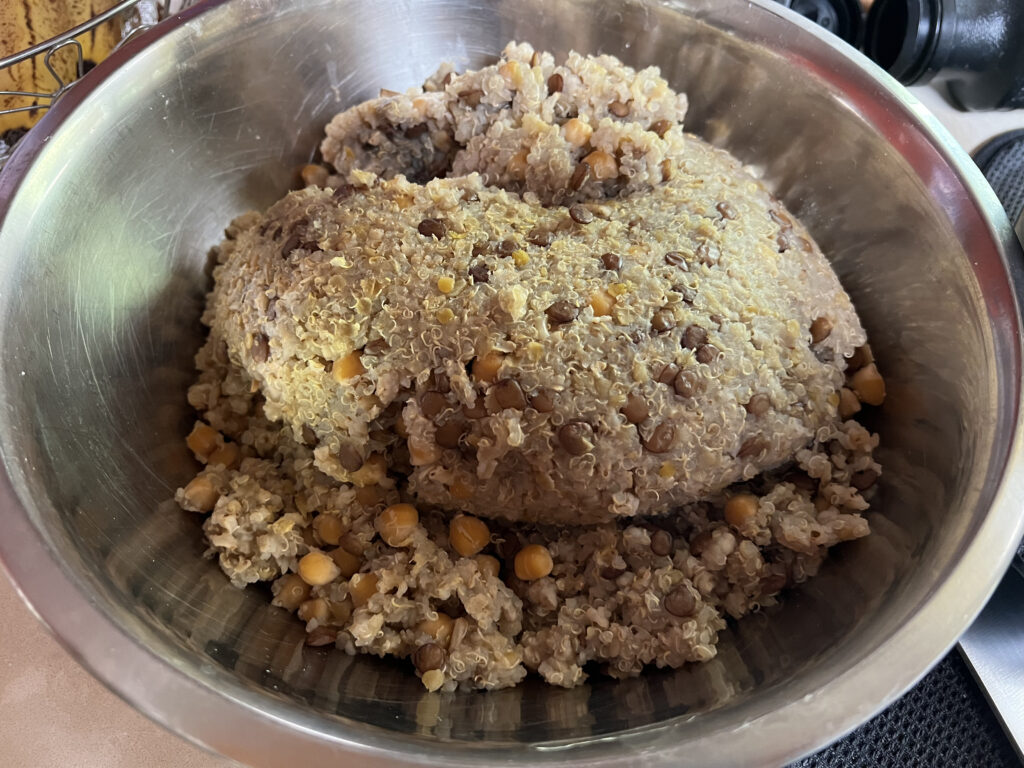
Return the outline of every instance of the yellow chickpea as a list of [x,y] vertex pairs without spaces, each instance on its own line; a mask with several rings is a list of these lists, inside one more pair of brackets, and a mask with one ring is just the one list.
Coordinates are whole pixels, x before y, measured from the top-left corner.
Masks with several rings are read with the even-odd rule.
[[490,542],[490,532],[488,527],[481,519],[467,515],[459,515],[452,519],[449,528],[449,542],[453,549],[460,555],[464,557],[470,557],[481,551]]
[[850,381],[851,387],[861,402],[874,406],[879,406],[884,402],[886,394],[885,382],[874,363],[870,363],[853,374]]
[[330,552],[330,556],[338,567],[342,578],[350,578],[359,571],[361,564],[359,557],[349,552],[343,547],[339,547]]
[[353,378],[365,372],[365,369],[361,362],[361,352],[357,350],[334,362],[331,373],[336,382],[341,383]]
[[503,353],[492,350],[484,355],[476,358],[473,363],[472,368],[472,375],[475,380],[479,382],[492,383],[497,380],[497,375],[503,361],[504,357]]
[[410,504],[395,504],[384,509],[377,517],[375,521],[375,528],[382,538],[389,546],[398,547],[407,544],[418,525],[418,511]]
[[185,486],[183,493],[186,502],[197,511],[204,512],[211,512],[216,505],[220,495],[208,478],[200,475],[196,477]]
[[739,528],[755,518],[758,510],[758,498],[750,493],[742,493],[731,497],[726,503],[724,511],[725,520],[732,526]]
[[329,514],[319,514],[313,521],[313,526],[314,530],[322,542],[328,545],[334,546],[338,545],[341,537],[345,532],[344,526],[341,520],[337,515]]
[[211,453],[208,457],[207,463],[210,465],[222,465],[227,468],[235,468],[241,455],[237,444],[233,443],[226,443]]
[[415,626],[417,630],[430,636],[442,646],[446,646],[451,635],[454,622],[452,618],[446,614],[438,611],[435,619],[428,618],[421,621]]
[[610,315],[615,305],[616,299],[603,289],[598,289],[591,294],[589,302],[595,317],[602,317]]
[[376,594],[379,579],[375,573],[367,573],[365,574],[356,574],[352,576],[349,582],[349,594],[353,604],[356,608],[365,606],[372,596]]
[[303,602],[299,607],[297,613],[299,619],[307,622],[314,619],[320,624],[325,624],[330,616],[328,601],[323,598],[314,598]]
[[303,581],[312,586],[322,586],[328,584],[340,575],[340,570],[330,556],[318,550],[313,550],[300,559],[298,565],[298,572]]
[[275,595],[272,601],[274,605],[292,611],[297,610],[300,605],[308,599],[311,587],[297,574],[291,573],[283,576],[275,582]]
[[616,161],[614,157],[608,153],[600,150],[595,150],[583,158],[583,162],[587,163],[590,167],[594,178],[600,180],[615,178],[618,174],[618,170]]
[[514,560],[514,571],[517,578],[524,581],[529,581],[538,579],[548,576],[553,568],[553,560],[549,551],[544,546],[535,544],[526,546],[517,553]]
[[480,554],[474,558],[478,568],[486,576],[497,578],[500,572],[500,564],[497,558],[490,555]]
[[206,462],[207,458],[217,449],[220,437],[219,433],[207,424],[200,422],[196,422],[195,426],[186,439],[186,443],[197,459]]

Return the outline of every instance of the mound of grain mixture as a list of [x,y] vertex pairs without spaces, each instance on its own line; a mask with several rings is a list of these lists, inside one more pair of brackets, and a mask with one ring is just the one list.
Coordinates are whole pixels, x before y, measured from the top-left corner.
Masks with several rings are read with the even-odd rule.
[[215,284],[203,319],[210,329],[189,399],[201,416],[187,442],[205,468],[176,496],[184,509],[205,513],[211,551],[236,586],[273,580],[274,602],[306,622],[308,644],[410,659],[428,690],[514,686],[529,670],[562,687],[582,683],[589,663],[616,677],[710,659],[726,617],[740,618],[816,572],[831,545],[869,533],[862,513],[881,470],[871,456],[878,439],[849,417],[884,399],[884,387],[853,306],[827,262],[802,226],[734,158],[682,132],[686,103],[652,68],[635,71],[612,57],[571,54],[562,64],[526,45],[509,44],[496,65],[460,75],[445,66],[420,89],[389,93],[341,113],[330,123],[321,150],[329,165],[302,169],[308,186],[232,223],[216,253]]

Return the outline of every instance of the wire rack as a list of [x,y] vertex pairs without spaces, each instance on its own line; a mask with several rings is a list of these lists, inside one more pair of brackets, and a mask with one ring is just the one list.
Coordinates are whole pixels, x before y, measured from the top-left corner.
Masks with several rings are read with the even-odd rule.
[[[0,59],[0,72],[23,62],[40,56],[54,84],[50,90],[41,92],[0,90],[0,96],[15,97],[16,106],[0,109],[0,115],[46,109],[53,105],[75,82],[86,74],[86,64],[79,38],[111,20],[119,20],[122,33],[118,48],[138,34],[150,28],[166,17],[197,3],[199,0],[122,0],[106,11],[95,16],[87,21],[56,36],[26,49]],[[53,58],[59,51],[70,49],[77,58],[76,76],[68,81],[62,76],[54,65]],[[3,152],[0,147],[0,163]],[[19,100],[27,103],[18,104]]]

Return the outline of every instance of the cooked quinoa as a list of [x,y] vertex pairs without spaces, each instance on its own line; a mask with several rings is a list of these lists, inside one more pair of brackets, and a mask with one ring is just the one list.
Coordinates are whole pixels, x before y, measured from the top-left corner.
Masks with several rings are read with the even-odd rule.
[[331,120],[321,150],[331,168],[306,167],[302,177],[314,183],[232,223],[216,253],[215,282],[202,320],[210,329],[189,399],[201,416],[187,442],[205,468],[176,496],[184,509],[211,513],[204,527],[213,553],[235,585],[272,580],[275,603],[305,620],[310,644],[410,659],[429,690],[513,686],[530,671],[563,687],[582,683],[589,661],[616,678],[713,658],[719,629],[815,573],[831,545],[868,534],[864,512],[881,469],[871,456],[878,439],[850,418],[865,404],[880,405],[885,390],[851,301],[807,231],[733,157],[682,131],[687,98],[672,91],[654,67],[637,72],[611,57],[570,54],[562,64],[524,44],[510,44],[496,65],[459,75],[446,65],[421,88],[360,103]]

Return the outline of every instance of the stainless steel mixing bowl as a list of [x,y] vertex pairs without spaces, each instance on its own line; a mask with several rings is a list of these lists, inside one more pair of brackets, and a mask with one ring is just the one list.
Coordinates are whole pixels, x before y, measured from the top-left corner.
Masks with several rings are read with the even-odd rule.
[[[224,0],[187,12],[114,56],[71,92],[26,139],[0,181],[0,444],[5,464],[0,555],[29,602],[68,648],[105,683],[155,719],[213,749],[259,766],[336,764],[342,754],[375,764],[770,765],[810,751],[858,724],[906,689],[949,648],[989,596],[1021,534],[1021,324],[1008,262],[1020,269],[1018,246],[996,200],[964,154],[913,98],[863,58],[773,3],[724,0],[607,3],[596,0],[296,0]],[[402,664],[303,647],[301,627],[257,589],[235,591],[203,553],[199,522],[166,501],[194,469],[182,443],[192,417],[185,402],[206,280],[206,253],[232,215],[268,204],[285,190],[334,110],[387,88],[415,85],[443,59],[479,65],[513,37],[563,54],[568,48],[614,53],[633,65],[655,64],[692,99],[689,128],[756,165],[829,253],[865,319],[891,394],[877,421],[886,472],[870,538],[840,548],[819,577],[789,595],[782,606],[747,618],[724,634],[718,658],[704,665],[618,682],[596,678],[576,690],[558,690],[533,683],[494,693],[427,694]]]

